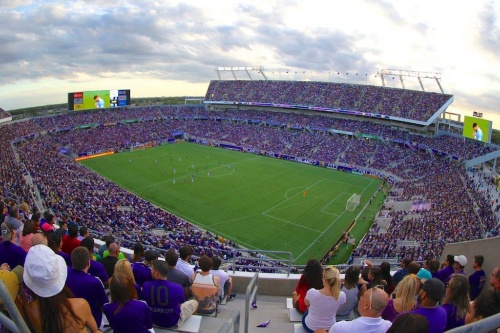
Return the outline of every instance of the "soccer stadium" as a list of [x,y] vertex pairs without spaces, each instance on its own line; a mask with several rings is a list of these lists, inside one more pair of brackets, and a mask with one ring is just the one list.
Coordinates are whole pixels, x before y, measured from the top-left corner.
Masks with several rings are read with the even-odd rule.
[[[450,120],[444,116],[455,97],[449,94],[361,84],[305,81],[269,80],[265,76],[257,80],[211,80],[204,97],[186,98],[186,105],[134,106],[127,91],[127,103],[120,105],[121,95],[100,95],[112,100],[97,109],[78,106],[78,96],[69,96],[69,111],[18,119],[0,108],[1,193],[4,209],[2,220],[17,217],[10,211],[19,209],[17,219],[25,223],[37,214],[47,235],[67,224],[88,230],[94,240],[96,254],[100,246],[112,250],[106,239],[112,235],[126,258],[132,259],[137,244],[166,256],[169,249],[179,254],[184,247],[192,247],[191,267],[200,268],[205,257],[219,257],[231,277],[236,300],[219,304],[213,316],[193,316],[189,328],[177,327],[177,331],[228,332],[240,325],[245,332],[261,323],[276,332],[302,332],[301,317],[289,298],[310,259],[315,258],[321,265],[336,265],[343,277],[349,267],[366,267],[364,280],[377,280],[370,269],[388,264],[391,272],[407,271],[410,262],[438,277],[439,264],[451,253],[469,276],[479,263],[476,254],[486,257],[483,269],[493,276],[500,232],[496,164],[500,147],[491,143],[491,122],[484,120]],[[477,124],[482,128],[481,137],[475,137]],[[432,261],[439,263],[436,271],[428,267]],[[484,290],[490,288],[483,275]],[[155,332],[169,331],[155,326]],[[57,243],[53,251],[62,252]],[[470,126],[475,132],[467,135]]]

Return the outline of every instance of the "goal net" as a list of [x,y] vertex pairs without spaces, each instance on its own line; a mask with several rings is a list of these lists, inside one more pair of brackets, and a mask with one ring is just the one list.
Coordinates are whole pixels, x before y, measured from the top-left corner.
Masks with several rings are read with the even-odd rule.
[[361,196],[360,194],[353,194],[347,201],[346,206],[346,210],[350,211],[354,211],[359,204],[360,204],[360,200]]

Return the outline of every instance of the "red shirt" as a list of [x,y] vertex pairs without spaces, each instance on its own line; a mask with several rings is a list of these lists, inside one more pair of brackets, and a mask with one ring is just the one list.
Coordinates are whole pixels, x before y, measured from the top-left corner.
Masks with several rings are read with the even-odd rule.
[[63,243],[62,248],[61,250],[69,255],[71,255],[71,252],[77,247],[81,245],[81,241],[77,238],[75,237],[71,237],[68,235],[64,235],[62,239]]

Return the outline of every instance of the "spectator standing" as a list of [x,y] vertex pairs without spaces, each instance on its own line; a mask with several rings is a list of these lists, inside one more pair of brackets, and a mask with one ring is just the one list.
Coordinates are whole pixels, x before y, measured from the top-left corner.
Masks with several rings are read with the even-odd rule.
[[442,298],[445,292],[445,285],[439,279],[434,278],[424,281],[422,288],[419,292],[418,296],[418,300],[420,308],[409,313],[419,314],[427,318],[429,325],[429,333],[439,333],[444,332],[447,322],[447,313],[445,309],[438,305]]
[[468,277],[469,284],[470,298],[472,302],[478,297],[481,292],[483,288],[485,283],[486,277],[485,271],[481,269],[484,262],[484,257],[481,255],[475,255],[473,264],[474,272]]
[[491,286],[492,286],[494,291],[500,291],[500,265],[493,270],[493,271],[490,276],[489,282]]
[[465,315],[469,312],[470,304],[468,278],[461,274],[454,274],[446,286],[446,290],[444,299],[441,306],[447,311],[447,319],[446,330],[448,330],[464,325],[465,321]]
[[466,275],[464,269],[467,264],[467,259],[464,255],[454,256],[454,264],[453,266],[454,270],[454,274],[459,274]]
[[443,284],[446,283],[450,276],[454,273],[454,268],[453,270],[454,264],[454,260],[455,256],[453,255],[447,255],[447,260],[442,264],[445,265],[443,268],[437,271],[435,277],[439,279]]

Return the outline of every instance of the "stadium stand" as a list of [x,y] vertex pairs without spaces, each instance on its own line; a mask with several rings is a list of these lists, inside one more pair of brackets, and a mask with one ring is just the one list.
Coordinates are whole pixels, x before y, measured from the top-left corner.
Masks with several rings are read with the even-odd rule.
[[[498,205],[493,194],[477,184],[486,181],[473,172],[466,172],[462,162],[499,149],[495,146],[482,144],[454,136],[429,137],[360,117],[338,118],[325,113],[279,109],[209,110],[199,106],[158,106],[66,114],[39,118],[3,125],[0,132],[1,196],[9,205],[26,201],[30,207],[42,207],[86,221],[93,233],[101,236],[112,234],[126,241],[121,246],[132,248],[135,241],[162,249],[177,248],[187,244],[194,248],[197,256],[208,254],[230,257],[234,245],[231,241],[223,243],[214,235],[198,228],[175,215],[158,208],[101,177],[74,162],[74,157],[109,150],[120,152],[133,146],[148,143],[155,145],[174,140],[174,131],[182,131],[185,139],[202,144],[230,144],[251,152],[264,152],[268,155],[281,154],[301,160],[322,162],[337,167],[358,168],[386,178],[394,184],[380,213],[388,223],[383,225],[376,222],[355,250],[354,255],[364,257],[408,257],[414,260],[439,258],[446,244],[499,236]],[[375,112],[412,120],[426,121],[442,108],[452,96],[376,87],[325,83],[289,82],[211,81],[205,99],[212,101],[254,101],[326,107]],[[260,262],[240,260],[239,264],[252,264],[253,268],[241,268],[242,271],[267,271]],[[272,314],[279,306],[262,302],[258,307]],[[241,293],[246,284],[235,275],[236,292]],[[161,228],[167,231],[162,236],[148,230]],[[279,304],[280,311],[288,320],[289,312]],[[117,212],[118,206],[135,208]],[[288,323],[288,330],[293,329],[293,324]]]

